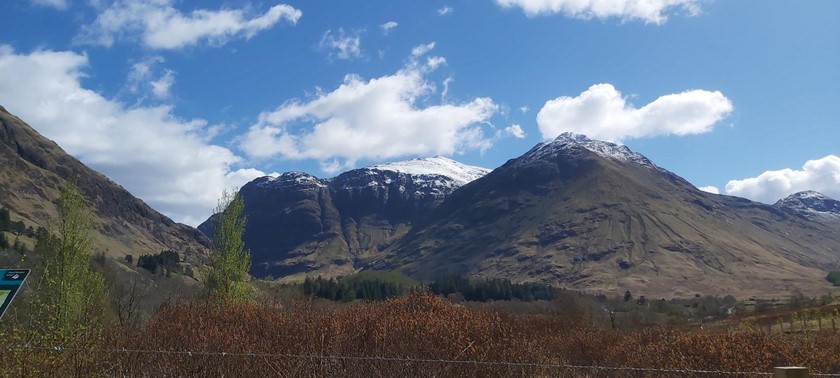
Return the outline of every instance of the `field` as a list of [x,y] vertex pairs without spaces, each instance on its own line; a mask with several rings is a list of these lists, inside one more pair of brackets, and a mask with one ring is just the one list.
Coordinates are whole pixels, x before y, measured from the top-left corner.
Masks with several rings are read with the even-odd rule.
[[109,376],[304,376],[333,377],[405,376],[472,377],[507,376],[635,377],[726,376],[711,371],[770,373],[774,366],[803,365],[815,372],[840,372],[840,335],[829,331],[793,333],[768,332],[766,328],[744,326],[714,327],[710,330],[652,327],[620,331],[592,325],[578,316],[574,318],[560,314],[529,314],[493,306],[464,306],[427,293],[413,293],[381,302],[357,301],[346,305],[322,301],[296,300],[270,305],[252,303],[225,307],[199,302],[185,302],[162,306],[145,326],[138,328],[108,327],[83,332],[70,344],[58,345],[26,343],[24,332],[3,335],[6,351],[0,355],[0,376],[55,376],[78,375]]

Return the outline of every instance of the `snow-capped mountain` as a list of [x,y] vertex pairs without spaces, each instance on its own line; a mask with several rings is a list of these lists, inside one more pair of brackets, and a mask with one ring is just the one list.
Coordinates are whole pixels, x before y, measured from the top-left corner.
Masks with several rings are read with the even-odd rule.
[[560,153],[567,155],[573,155],[582,148],[588,150],[606,158],[626,163],[632,163],[647,167],[654,169],[660,169],[643,155],[632,151],[626,146],[598,140],[591,139],[584,135],[567,132],[561,134],[553,140],[539,144],[526,153],[520,160],[525,163],[543,159],[547,156]]
[[[330,275],[347,274],[355,269],[353,261],[360,256],[374,254],[396,239],[404,235],[417,221],[430,213],[456,189],[488,173],[488,169],[466,165],[445,157],[437,157],[414,159],[350,170],[330,179],[321,179],[303,172],[287,172],[277,176],[260,177],[243,186],[240,191],[245,201],[245,212],[249,219],[244,241],[252,253],[253,263],[252,275],[260,276],[270,275],[289,277],[304,273]],[[209,232],[212,219],[199,226],[202,231]]]
[[323,180],[304,172],[296,172],[286,172],[278,176],[266,176],[253,180],[254,184],[263,188],[273,189],[286,188],[297,188],[307,190],[313,190],[324,187],[328,184],[328,180]]
[[840,201],[833,199],[815,191],[803,191],[791,195],[778,201],[774,206],[793,210],[808,216],[830,218],[840,220]]
[[427,176],[431,177],[440,176],[448,179],[457,186],[462,186],[489,173],[490,169],[467,165],[445,157],[440,156],[436,156],[431,158],[421,158],[385,164],[371,166],[366,169],[377,171],[391,171],[420,177]]

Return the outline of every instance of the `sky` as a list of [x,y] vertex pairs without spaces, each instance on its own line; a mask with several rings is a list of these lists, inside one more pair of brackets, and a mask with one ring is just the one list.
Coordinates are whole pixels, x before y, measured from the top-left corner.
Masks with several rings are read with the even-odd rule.
[[85,163],[104,174],[174,220],[196,226],[210,215],[222,190],[236,188],[259,176],[301,170],[326,179],[354,167],[441,154],[470,165],[494,168],[567,130],[626,145],[705,190],[770,203],[800,190],[816,190],[840,199],[840,1],[611,0],[307,1],[64,0],[6,0],[0,37],[0,104]]

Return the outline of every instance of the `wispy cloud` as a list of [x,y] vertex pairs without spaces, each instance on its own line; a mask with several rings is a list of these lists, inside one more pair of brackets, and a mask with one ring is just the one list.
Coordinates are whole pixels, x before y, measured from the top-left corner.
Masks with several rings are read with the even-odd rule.
[[84,26],[81,32],[75,39],[76,43],[99,45],[109,47],[119,40],[138,40],[145,46],[152,49],[176,49],[200,44],[221,45],[235,38],[251,39],[260,32],[271,28],[281,21],[294,25],[302,15],[301,11],[285,4],[275,5],[262,14],[252,15],[242,9],[221,9],[217,10],[197,9],[186,14],[173,7],[172,0],[119,0],[102,10],[92,24]]
[[689,15],[695,15],[699,13],[701,0],[647,0],[643,1],[635,0],[496,0],[496,3],[503,7],[508,8],[516,7],[521,9],[527,16],[532,17],[541,15],[562,14],[568,17],[583,19],[590,19],[594,18],[603,19],[614,17],[623,20],[638,20],[653,24],[664,24],[668,18],[667,14],[675,9],[681,9]]
[[380,24],[380,29],[381,29],[384,35],[388,35],[391,31],[399,25],[397,22],[393,21],[389,21],[381,25]]
[[328,30],[323,34],[318,46],[323,49],[330,50],[330,57],[335,57],[339,59],[346,60],[356,59],[362,57],[361,43],[360,36],[363,30],[355,30],[346,34],[342,27],[336,31]]

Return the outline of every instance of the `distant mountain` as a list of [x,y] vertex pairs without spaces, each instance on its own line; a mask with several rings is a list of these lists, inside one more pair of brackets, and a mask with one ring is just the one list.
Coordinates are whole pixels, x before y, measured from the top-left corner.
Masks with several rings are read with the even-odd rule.
[[653,164],[650,160],[624,146],[593,140],[576,134],[563,134],[553,141],[539,144],[522,156],[453,192],[431,214],[415,224],[411,231],[388,247],[386,253],[367,262],[367,269],[398,269],[416,278],[427,279],[450,272],[523,281],[534,281],[595,292],[622,293],[626,290],[651,297],[706,295],[778,295],[798,289],[808,293],[823,293],[830,288],[824,279],[826,271],[840,267],[840,232],[830,224],[792,215],[789,211],[739,198],[704,193],[678,176]]
[[[331,179],[321,179],[305,173],[288,172],[276,177],[264,177],[256,179],[241,188],[248,224],[245,235],[246,244],[252,254],[252,275],[282,277],[288,280],[301,279],[306,275],[336,276],[349,274],[359,269],[359,262],[377,257],[384,249],[407,233],[416,221],[427,216],[455,189],[487,173],[487,169],[465,165],[450,159],[439,157],[416,159],[351,170]],[[198,227],[209,235],[213,222],[212,217]]]
[[815,220],[827,220],[840,221],[840,201],[828,197],[816,191],[803,191],[791,195],[778,201],[774,206],[784,209],[790,210]]
[[66,153],[55,143],[42,136],[24,122],[0,107],[0,205],[8,208],[29,226],[42,226],[48,228],[57,215],[56,204],[61,186],[68,180],[73,180],[91,208],[95,232],[92,236],[97,250],[115,258],[121,258],[127,255],[153,254],[169,249],[187,256],[188,260],[197,262],[206,258],[209,240],[197,230],[185,225],[176,223],[153,209],[121,187]]

